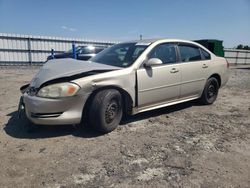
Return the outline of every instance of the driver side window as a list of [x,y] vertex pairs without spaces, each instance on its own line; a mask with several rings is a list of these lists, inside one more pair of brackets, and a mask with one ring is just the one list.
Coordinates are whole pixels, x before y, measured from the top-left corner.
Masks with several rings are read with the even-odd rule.
[[148,57],[149,59],[153,58],[157,58],[161,60],[164,63],[162,64],[166,64],[175,63],[177,60],[175,46],[175,44],[165,43],[166,44],[161,44],[155,47],[150,53]]

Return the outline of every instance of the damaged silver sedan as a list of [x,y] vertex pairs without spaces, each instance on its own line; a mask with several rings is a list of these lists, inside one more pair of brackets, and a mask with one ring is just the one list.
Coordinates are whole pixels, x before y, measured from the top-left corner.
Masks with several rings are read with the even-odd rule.
[[35,76],[29,84],[21,87],[23,104],[26,115],[30,121],[36,124],[44,124],[48,125],[63,124],[77,124],[85,122],[90,126],[105,133],[110,132],[118,126],[122,118],[123,114],[134,114],[191,100],[198,99],[204,104],[212,104],[216,99],[220,87],[226,84],[228,77],[228,63],[224,58],[218,57],[199,44],[189,41],[165,39],[159,40],[144,40],[121,43],[106,49],[88,61],[81,61],[70,59],[65,59],[51,60],[46,63]]

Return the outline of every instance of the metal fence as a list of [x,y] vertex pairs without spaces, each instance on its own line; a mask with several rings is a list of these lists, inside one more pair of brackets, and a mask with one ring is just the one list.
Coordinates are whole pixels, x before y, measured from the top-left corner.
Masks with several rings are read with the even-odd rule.
[[[81,45],[90,45],[88,44],[96,45],[111,46],[119,41],[97,41],[84,39],[55,37],[39,36],[24,35],[10,34],[0,33],[0,65],[14,65],[12,64],[27,65],[27,64],[34,65],[44,63],[46,60],[47,56],[51,54],[51,49],[54,49],[54,53],[60,53],[68,50],[72,48],[72,43],[76,43],[76,46]],[[241,50],[224,48],[225,56],[230,64],[250,64],[250,50]]]
[[13,34],[8,34],[0,33],[0,64],[5,64],[9,65],[14,64],[40,64],[46,61],[47,56],[51,54],[51,49],[54,49],[54,53],[58,53],[66,51],[72,48],[72,44],[75,43],[76,46],[81,45],[89,45],[108,46],[112,45],[118,42],[112,41],[100,41],[90,40],[75,38],[49,37],[41,36],[21,35]]
[[224,49],[225,54],[225,58],[227,59],[230,64],[241,65],[247,64],[250,65],[250,50],[246,50],[230,49],[226,49],[228,48]]

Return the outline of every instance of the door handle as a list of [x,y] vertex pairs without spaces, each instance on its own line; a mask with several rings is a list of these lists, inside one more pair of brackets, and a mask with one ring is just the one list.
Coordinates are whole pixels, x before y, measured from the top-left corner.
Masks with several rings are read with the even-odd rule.
[[209,67],[205,64],[203,64],[202,68],[207,68]]
[[175,68],[172,68],[170,71],[170,73],[175,73],[179,72],[179,70]]

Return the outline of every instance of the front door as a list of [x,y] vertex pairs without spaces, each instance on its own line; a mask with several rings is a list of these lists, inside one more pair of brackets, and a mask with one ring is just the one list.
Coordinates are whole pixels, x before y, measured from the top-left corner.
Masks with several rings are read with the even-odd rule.
[[163,63],[162,65],[157,65],[149,67],[142,67],[137,70],[138,92],[138,108],[148,107],[161,104],[170,101],[174,101],[180,97],[180,90],[181,74],[180,65],[181,64],[177,63],[176,46],[177,45],[169,43],[165,43],[157,46],[148,54],[148,59],[152,58],[156,58],[160,59]]

